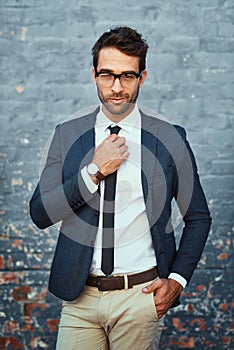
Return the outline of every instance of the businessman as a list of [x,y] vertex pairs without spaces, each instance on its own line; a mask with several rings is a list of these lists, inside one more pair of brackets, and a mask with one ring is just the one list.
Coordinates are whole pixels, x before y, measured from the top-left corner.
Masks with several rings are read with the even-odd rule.
[[[49,149],[46,163],[30,203],[30,213],[35,224],[42,229],[61,221],[61,226],[50,275],[49,290],[63,301],[56,350],[78,349],[83,350],[156,349],[159,338],[159,321],[170,308],[179,305],[179,296],[190,280],[200,258],[208,236],[211,220],[205,197],[200,183],[194,156],[186,138],[185,130],[179,126],[174,126],[160,118],[146,115],[137,105],[138,94],[147,77],[146,65],[147,43],[138,32],[128,27],[119,27],[103,33],[92,48],[93,61],[92,76],[101,104],[91,112],[58,125]],[[171,203],[175,198],[184,223],[178,248],[176,248],[172,219]]]

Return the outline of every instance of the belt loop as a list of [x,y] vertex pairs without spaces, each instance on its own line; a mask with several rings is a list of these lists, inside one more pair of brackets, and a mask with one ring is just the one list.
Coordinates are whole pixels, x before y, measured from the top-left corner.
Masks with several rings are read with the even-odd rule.
[[128,275],[126,274],[123,275],[124,279],[124,289],[128,289],[129,288],[128,283]]

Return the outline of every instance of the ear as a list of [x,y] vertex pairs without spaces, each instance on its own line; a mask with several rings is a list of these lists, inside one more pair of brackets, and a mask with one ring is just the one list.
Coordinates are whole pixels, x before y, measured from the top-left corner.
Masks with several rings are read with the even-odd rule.
[[147,72],[148,71],[144,70],[141,77],[139,84],[140,87],[142,87],[142,84],[143,86],[145,80],[147,77]]
[[95,70],[93,66],[92,71],[92,77],[94,81],[95,85],[96,83],[96,81]]

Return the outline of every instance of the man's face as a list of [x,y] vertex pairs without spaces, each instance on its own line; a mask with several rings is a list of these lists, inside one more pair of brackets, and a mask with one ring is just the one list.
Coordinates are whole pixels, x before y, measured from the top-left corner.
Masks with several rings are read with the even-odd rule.
[[[93,78],[96,84],[99,98],[103,105],[103,112],[113,121],[118,122],[127,116],[133,109],[139,93],[139,88],[142,86],[147,75],[146,71],[143,72],[142,77],[135,80],[129,84],[122,84],[118,78],[114,80],[113,84],[109,87],[103,87],[100,83],[99,79],[95,77],[94,67],[92,71]],[[125,72],[132,72],[139,73],[139,58],[126,55],[117,49],[113,48],[105,48],[100,51],[98,59],[97,72],[106,72],[118,74]]]

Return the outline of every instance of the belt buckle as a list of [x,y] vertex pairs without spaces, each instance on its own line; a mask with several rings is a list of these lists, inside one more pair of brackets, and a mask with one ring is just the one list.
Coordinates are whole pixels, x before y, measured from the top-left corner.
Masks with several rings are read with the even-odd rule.
[[106,291],[102,289],[101,288],[101,280],[104,279],[108,278],[112,278],[115,276],[111,275],[102,275],[104,276],[99,276],[95,277],[97,278],[97,287],[99,291]]

